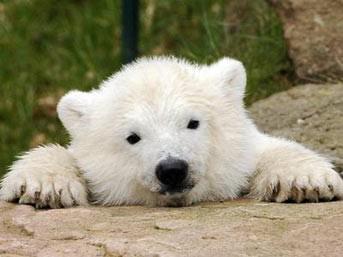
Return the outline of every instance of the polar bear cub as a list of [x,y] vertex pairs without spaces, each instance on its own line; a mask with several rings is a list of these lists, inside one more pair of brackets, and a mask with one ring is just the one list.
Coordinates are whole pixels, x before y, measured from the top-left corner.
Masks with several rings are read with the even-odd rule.
[[295,142],[269,136],[258,131],[244,108],[243,100],[247,74],[241,62],[226,57],[211,65],[198,65],[172,57],[141,58],[136,62],[126,66],[101,84],[99,88],[89,92],[71,91],[60,100],[57,108],[59,117],[71,136],[70,145],[66,148],[56,145],[41,146],[24,154],[12,166],[1,182],[0,199],[32,204],[38,207],[60,208],[91,203],[106,205],[184,206],[201,201],[216,201],[236,198],[244,191],[248,191],[250,196],[260,200],[282,202],[289,200],[296,202],[343,199],[343,181],[325,158]]

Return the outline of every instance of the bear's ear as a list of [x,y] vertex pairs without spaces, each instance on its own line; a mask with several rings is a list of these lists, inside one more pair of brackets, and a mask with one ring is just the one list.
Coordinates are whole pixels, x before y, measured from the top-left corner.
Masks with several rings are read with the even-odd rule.
[[77,132],[82,125],[86,125],[87,118],[86,118],[90,108],[91,102],[91,93],[82,92],[80,91],[74,90],[71,91],[61,98],[57,106],[57,111],[58,115],[64,126],[72,136]]
[[242,100],[244,96],[246,83],[246,73],[245,69],[243,65],[240,61],[226,57],[224,57],[215,63],[211,64],[212,65],[207,66],[208,70],[208,75],[207,73],[208,78],[212,80],[212,83],[215,83],[221,87],[225,95],[238,97],[239,100]]

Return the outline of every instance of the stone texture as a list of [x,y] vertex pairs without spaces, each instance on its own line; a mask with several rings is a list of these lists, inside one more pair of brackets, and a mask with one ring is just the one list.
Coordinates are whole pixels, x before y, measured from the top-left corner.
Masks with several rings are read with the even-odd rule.
[[301,79],[314,82],[321,81],[342,81],[343,75],[343,4],[343,0],[331,0],[327,1],[319,0],[269,0],[276,9],[282,21],[284,30],[284,36],[288,45],[289,55],[294,62],[296,73]]
[[343,172],[343,84],[309,85],[295,87],[287,91],[276,94],[266,99],[257,102],[252,105],[249,110],[252,117],[261,130],[276,136],[281,136],[293,139],[306,145],[310,148],[318,151],[329,157],[334,163],[338,171]]
[[98,207],[35,211],[32,207],[0,202],[0,256],[6,256],[154,256],[265,256],[342,256],[343,246],[343,202],[334,202],[314,204],[286,204],[264,203],[247,200],[238,200],[221,203],[204,203],[195,206],[183,208],[116,207]]

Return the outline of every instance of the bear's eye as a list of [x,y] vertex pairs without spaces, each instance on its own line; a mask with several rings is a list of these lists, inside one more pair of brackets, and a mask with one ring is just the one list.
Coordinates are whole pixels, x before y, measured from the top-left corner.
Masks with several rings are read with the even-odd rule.
[[133,145],[134,144],[138,143],[141,139],[136,133],[132,133],[131,135],[126,138],[126,139],[128,143]]
[[199,121],[197,120],[195,120],[191,119],[188,124],[187,127],[189,129],[197,129],[199,125]]

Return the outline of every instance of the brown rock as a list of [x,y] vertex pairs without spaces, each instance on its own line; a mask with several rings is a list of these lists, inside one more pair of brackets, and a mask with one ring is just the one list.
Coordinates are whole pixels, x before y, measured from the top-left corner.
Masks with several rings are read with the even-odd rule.
[[276,9],[282,21],[284,29],[284,35],[288,45],[290,58],[293,60],[296,72],[299,78],[309,81],[315,82],[322,81],[340,81],[343,77],[343,0],[332,0],[328,1],[318,0],[269,0]]
[[0,256],[156,256],[270,256],[341,256],[343,249],[342,241],[343,237],[343,202],[334,202],[314,204],[287,204],[263,203],[247,200],[240,200],[221,203],[204,203],[195,206],[183,208],[116,207],[97,207],[36,211],[31,207],[0,202]]
[[295,87],[287,91],[276,94],[266,99],[258,101],[251,106],[249,110],[253,119],[261,130],[277,136],[281,136],[293,139],[306,145],[312,149],[320,152],[332,159],[339,171],[343,172],[343,84],[325,85],[308,85]]

